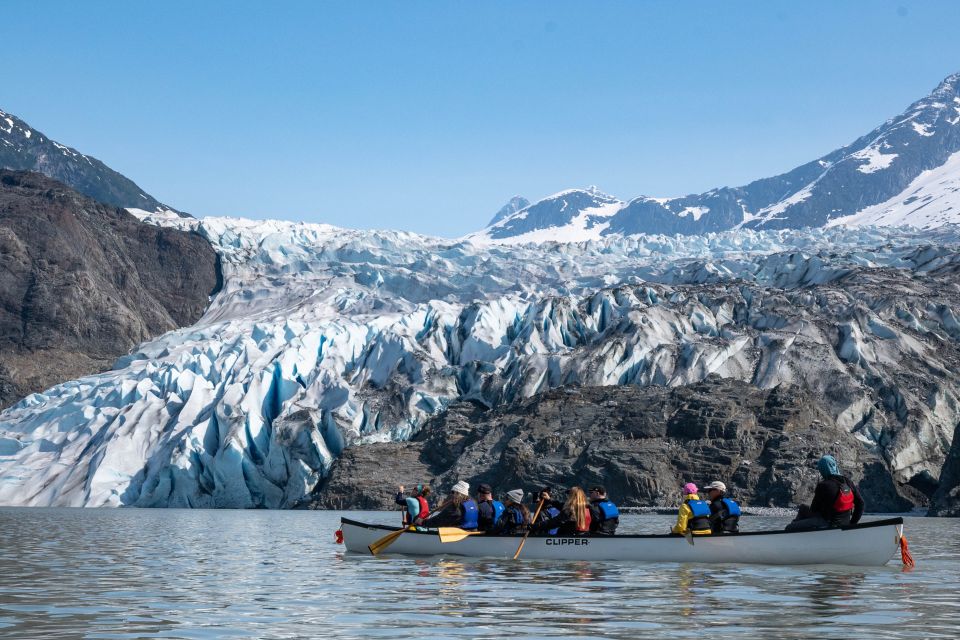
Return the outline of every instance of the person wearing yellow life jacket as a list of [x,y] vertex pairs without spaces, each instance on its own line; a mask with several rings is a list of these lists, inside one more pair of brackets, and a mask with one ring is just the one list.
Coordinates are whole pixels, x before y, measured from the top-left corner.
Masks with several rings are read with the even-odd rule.
[[679,507],[676,525],[671,530],[672,534],[685,535],[688,531],[694,535],[708,535],[712,534],[710,519],[711,511],[708,503],[699,498],[697,486],[693,483],[686,483],[683,488],[683,502]]
[[815,488],[814,496],[810,506],[800,505],[796,519],[787,525],[786,530],[795,531],[832,528],[857,524],[863,514],[865,503],[856,485],[848,478],[840,473],[839,467],[834,457],[829,455],[823,455],[817,463],[817,468],[822,478]]

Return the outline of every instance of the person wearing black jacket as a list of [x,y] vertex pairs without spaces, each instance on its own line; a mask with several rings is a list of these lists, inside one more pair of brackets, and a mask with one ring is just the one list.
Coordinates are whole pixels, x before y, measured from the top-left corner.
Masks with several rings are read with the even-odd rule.
[[[536,522],[532,523],[535,530],[537,526],[560,514],[563,507],[563,503],[553,500],[551,495],[551,491],[549,487],[545,487],[537,494],[533,509],[539,508],[541,502],[543,503],[536,518]],[[548,535],[557,535],[557,528],[546,530]]]
[[619,523],[619,511],[615,504],[607,498],[607,494],[604,487],[600,485],[590,488],[589,493],[590,502],[589,507],[591,515],[591,534],[598,535],[615,535],[616,529]]
[[823,478],[816,487],[813,499],[809,507],[805,505],[801,505],[796,519],[787,525],[786,530],[791,531],[832,528],[857,524],[863,514],[865,503],[856,485],[848,478],[840,474],[838,464],[832,456],[826,455],[819,460],[817,468]]
[[710,517],[711,527],[714,534],[733,533],[739,533],[739,521],[741,514],[740,504],[725,495],[727,490],[725,483],[718,481],[713,481],[704,488],[708,499],[711,513]]

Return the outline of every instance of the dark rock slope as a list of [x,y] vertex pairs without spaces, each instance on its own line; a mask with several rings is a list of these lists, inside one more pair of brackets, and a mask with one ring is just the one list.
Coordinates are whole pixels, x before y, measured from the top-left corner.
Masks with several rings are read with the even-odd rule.
[[839,426],[800,388],[784,384],[768,391],[734,380],[711,376],[701,382],[684,387],[634,386],[567,388],[550,391],[499,410],[487,410],[473,403],[459,403],[430,423],[410,442],[368,444],[347,448],[334,465],[328,478],[315,491],[313,507],[391,509],[394,485],[426,481],[445,492],[457,479],[491,483],[499,493],[519,486],[528,491],[543,485],[562,487],[603,483],[618,503],[627,506],[676,504],[683,482],[725,481],[734,495],[749,505],[786,507],[810,500],[818,476],[814,465],[822,453],[832,453],[859,484],[871,510],[898,511],[910,508],[922,499],[909,485],[898,487],[884,460],[858,442],[855,436]]
[[96,202],[38,173],[0,170],[0,408],[25,395],[67,380],[106,369],[132,346],[150,337],[194,322],[201,316],[218,281],[218,259],[208,242],[198,235],[144,224],[122,209]]
[[933,497],[929,514],[935,516],[945,516],[960,517],[960,422],[958,424],[953,437],[951,449],[941,471],[939,488]]

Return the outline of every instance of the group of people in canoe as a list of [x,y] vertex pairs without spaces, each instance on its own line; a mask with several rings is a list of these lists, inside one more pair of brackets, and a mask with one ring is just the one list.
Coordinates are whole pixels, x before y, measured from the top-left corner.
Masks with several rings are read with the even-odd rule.
[[[501,500],[495,499],[491,485],[481,483],[472,497],[468,482],[457,481],[444,501],[432,511],[429,505],[430,487],[419,484],[407,494],[401,485],[394,501],[403,507],[403,524],[427,527],[458,527],[468,531],[482,531],[497,535],[515,535],[527,533],[564,536],[615,535],[619,522],[619,509],[608,497],[604,486],[590,486],[588,493],[576,485],[568,490],[564,501],[555,500],[549,488],[543,488],[532,496],[533,511],[525,502],[523,489],[506,490]],[[835,459],[827,454],[819,460],[817,466],[822,478],[816,487],[811,505],[801,505],[796,519],[785,528],[791,531],[822,529],[857,524],[864,510],[864,502],[856,485],[841,473]],[[727,495],[726,484],[715,479],[704,487],[704,499],[695,483],[687,483],[682,487],[683,500],[678,510],[677,521],[670,531],[677,535],[709,535],[737,533],[742,512],[739,503]]]

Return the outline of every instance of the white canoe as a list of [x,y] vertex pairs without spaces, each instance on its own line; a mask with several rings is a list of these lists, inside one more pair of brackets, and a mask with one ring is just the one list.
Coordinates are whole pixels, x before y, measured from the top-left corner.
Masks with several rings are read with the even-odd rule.
[[[520,558],[536,560],[617,561],[713,563],[738,563],[784,565],[831,564],[863,566],[882,566],[894,557],[899,548],[903,518],[892,518],[834,529],[799,532],[769,531],[694,537],[692,546],[685,537],[666,535],[627,535],[583,537],[528,536]],[[518,536],[473,535],[456,542],[442,543],[436,531],[406,531],[382,553],[424,556],[442,555],[512,559],[520,541]],[[398,528],[341,518],[341,531],[347,551],[370,555],[368,546]]]

